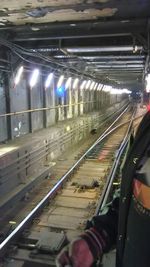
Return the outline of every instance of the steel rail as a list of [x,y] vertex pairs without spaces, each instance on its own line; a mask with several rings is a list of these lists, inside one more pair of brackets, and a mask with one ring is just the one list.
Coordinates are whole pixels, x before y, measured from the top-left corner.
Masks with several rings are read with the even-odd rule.
[[110,130],[110,129],[120,118],[128,109],[130,107],[128,106],[118,117],[104,132],[98,139],[98,140],[94,142],[94,143],[80,158],[61,178],[47,194],[36,206],[22,221],[11,233],[0,245],[0,257],[1,259],[4,255],[6,251],[6,250],[13,240],[14,242],[25,228],[32,222],[33,218],[34,218],[40,213],[43,208],[49,201],[52,197],[52,196],[56,194],[56,192],[60,189],[63,184],[63,183],[73,172],[76,168],[87,155],[96,145],[102,141],[113,132],[120,127],[122,127],[122,123],[119,125],[115,127]]
[[129,120],[125,123],[130,122],[125,136],[115,156],[115,159],[113,163],[112,167],[108,176],[106,184],[103,191],[102,195],[100,199],[99,205],[97,207],[95,214],[96,215],[100,214],[102,210],[106,204],[110,193],[111,187],[112,189],[112,184],[114,180],[116,174],[120,161],[122,155],[127,145],[129,140],[129,136],[132,129],[133,121],[134,120],[142,116],[140,115],[139,117],[135,118],[134,119],[135,114],[135,110],[134,110],[132,115],[131,120]]

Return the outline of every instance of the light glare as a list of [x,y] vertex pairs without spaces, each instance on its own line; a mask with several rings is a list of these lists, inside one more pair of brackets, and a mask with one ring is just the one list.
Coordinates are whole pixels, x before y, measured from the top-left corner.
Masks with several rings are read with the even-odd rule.
[[70,87],[72,78],[70,77],[69,77],[66,82],[65,87],[65,89],[68,89]]
[[18,70],[14,81],[14,82],[16,86],[19,82],[24,69],[24,68],[22,65]]
[[79,81],[79,79],[77,77],[74,81],[73,85],[73,89],[75,89],[76,88]]
[[39,74],[39,70],[37,69],[35,69],[32,74],[30,81],[30,83],[29,83],[31,88],[34,87],[38,79]]
[[87,81],[85,80],[84,80],[81,85],[80,88],[82,90],[83,90],[85,86]]
[[91,84],[90,89],[91,91],[94,87],[95,83],[94,80]]
[[90,87],[91,81],[92,80],[88,80],[86,84],[86,87],[84,88],[88,89]]
[[45,88],[48,88],[50,85],[53,78],[53,73],[50,73],[47,78],[45,84]]
[[57,84],[57,88],[61,87],[62,84],[64,79],[64,75],[61,75],[59,79]]

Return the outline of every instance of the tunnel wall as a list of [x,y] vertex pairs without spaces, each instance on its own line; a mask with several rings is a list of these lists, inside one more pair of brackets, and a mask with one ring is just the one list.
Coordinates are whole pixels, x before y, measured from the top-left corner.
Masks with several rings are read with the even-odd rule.
[[18,85],[14,85],[14,78],[15,72],[9,75],[1,74],[0,101],[0,142],[3,142],[7,140],[17,138],[26,134],[35,132],[39,130],[56,124],[59,122],[85,115],[95,111],[100,111],[120,102],[122,98],[121,96],[111,95],[107,92],[95,90],[80,89],[80,83],[75,90],[71,84],[67,90],[64,90],[65,84],[62,85],[63,91],[62,93],[57,91],[57,79],[54,78],[49,88],[45,89],[44,86],[45,77],[40,76],[36,85],[32,88],[29,87],[29,80],[30,76],[28,72],[24,74]]
[[95,112],[89,113],[85,115],[64,121],[59,121],[56,125],[40,131],[25,135],[10,141],[6,144],[0,146],[0,194],[1,198],[5,197],[5,198],[9,197],[9,193],[14,194],[18,191],[17,188],[23,188],[32,182],[39,176],[39,174],[45,172],[45,169],[50,168],[51,164],[61,155],[62,158],[63,152],[81,142],[89,136],[92,129],[98,129],[102,121],[108,116],[121,107],[124,103],[124,100],[122,102],[114,105],[108,108],[103,110],[103,112]]

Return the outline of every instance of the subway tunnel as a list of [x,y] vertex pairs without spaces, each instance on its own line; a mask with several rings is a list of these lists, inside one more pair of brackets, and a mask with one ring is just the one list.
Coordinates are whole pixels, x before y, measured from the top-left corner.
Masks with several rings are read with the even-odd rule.
[[[135,133],[139,124],[149,107],[150,81],[150,2],[146,0],[99,0],[95,1],[71,0],[67,1],[61,0],[36,0],[30,1],[2,0],[0,10],[0,160],[0,261],[4,267],[56,266],[55,259],[57,254],[66,243],[66,239],[70,241],[84,231],[86,223],[93,215],[100,214],[105,205],[112,200],[114,192],[120,187],[120,167],[131,132]],[[113,250],[103,261],[102,267],[115,267],[115,251]]]

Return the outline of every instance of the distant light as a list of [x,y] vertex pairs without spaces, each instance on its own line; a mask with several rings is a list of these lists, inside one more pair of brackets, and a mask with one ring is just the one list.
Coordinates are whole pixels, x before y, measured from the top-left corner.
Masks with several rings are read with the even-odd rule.
[[149,93],[150,93],[150,84],[148,83],[147,82],[146,88],[146,92]]
[[93,89],[96,90],[96,89],[98,85],[98,83],[96,83]]
[[33,26],[31,28],[32,31],[39,31],[40,29],[40,28]]
[[45,89],[47,89],[50,85],[53,78],[53,73],[50,73],[47,78],[45,82]]
[[101,85],[99,84],[98,83],[97,91],[101,91],[100,90]]
[[99,83],[97,90],[99,91],[103,88],[103,84]]
[[133,47],[133,53],[136,53],[138,50],[138,46],[136,45],[134,46]]
[[125,88],[121,90],[123,92],[121,93],[130,94],[131,92],[131,91]]
[[75,27],[76,25],[77,24],[71,23],[70,26]]
[[150,91],[150,74],[147,74],[146,78],[145,76],[146,84],[146,92],[149,93]]
[[68,89],[70,87],[72,79],[73,78],[69,77],[66,82],[65,87],[65,89]]
[[91,80],[88,80],[86,84],[85,89],[89,89],[91,82]]
[[101,89],[101,84],[98,84],[97,90],[100,91]]
[[69,124],[66,128],[66,131],[70,131],[70,126]]
[[14,83],[16,85],[19,83],[21,76],[23,72],[24,68],[22,65],[18,70],[15,78]]
[[77,89],[76,88],[78,84],[79,80],[77,77],[74,81],[73,85],[73,89]]
[[80,88],[82,90],[83,90],[87,82],[88,81],[84,80],[81,85]]
[[92,90],[94,88],[95,84],[95,82],[93,81],[90,86],[90,90]]
[[64,75],[61,75],[59,79],[57,84],[57,88],[60,88],[62,84],[64,79]]
[[32,74],[29,84],[31,88],[34,87],[38,79],[39,74],[39,70],[37,69],[35,69]]
[[147,76],[145,78],[146,81],[149,82],[150,82],[150,74],[147,74]]
[[111,86],[105,85],[102,90],[105,92],[110,92],[112,88]]
[[61,87],[57,87],[56,92],[56,94],[60,97],[64,96],[64,93],[65,89],[62,85]]
[[110,94],[114,94],[118,95],[123,93],[122,90],[118,89],[116,89],[112,88],[110,92]]

